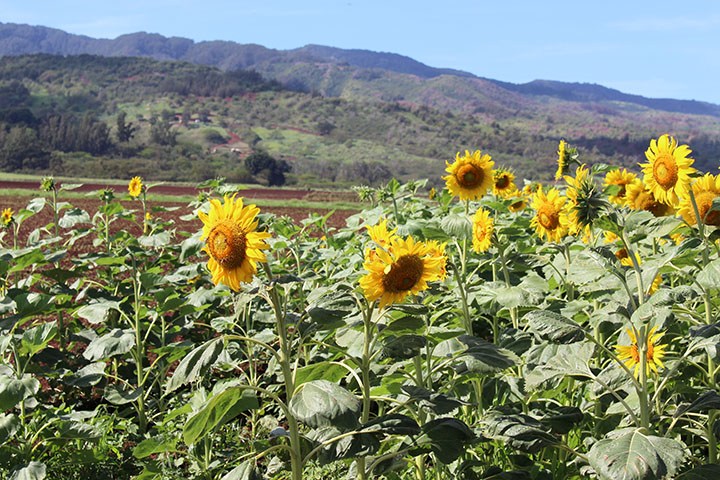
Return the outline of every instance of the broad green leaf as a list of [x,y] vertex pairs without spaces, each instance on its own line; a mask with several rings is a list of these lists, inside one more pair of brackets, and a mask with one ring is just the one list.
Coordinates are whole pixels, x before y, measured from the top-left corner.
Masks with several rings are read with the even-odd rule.
[[185,262],[191,257],[197,255],[205,245],[205,241],[201,240],[199,235],[195,235],[184,240],[181,244],[180,262]]
[[246,460],[246,461],[237,466],[221,478],[220,480],[263,480],[264,478],[262,474],[257,469],[255,460]]
[[349,374],[348,370],[344,367],[336,363],[328,362],[318,362],[300,368],[296,371],[295,380],[295,384],[298,386],[310,381],[317,380],[325,380],[336,383]]
[[144,247],[149,248],[158,248],[166,246],[170,244],[172,240],[172,236],[170,231],[163,231],[150,235],[144,235],[138,238],[138,243]]
[[44,323],[25,331],[23,334],[21,342],[24,348],[25,348],[31,356],[44,349],[55,336],[57,332],[56,321]]
[[715,259],[702,269],[697,276],[697,281],[701,286],[707,290],[717,290],[720,286],[720,259]]
[[489,438],[503,442],[513,448],[529,453],[536,453],[545,447],[552,446],[558,443],[557,439],[547,431],[547,427],[533,417],[523,414],[508,415],[496,412],[490,412],[480,420],[480,429],[483,435]]
[[720,465],[716,464],[705,464],[707,465],[702,465],[685,472],[680,475],[676,477],[676,480],[710,480],[714,478],[720,478]]
[[54,434],[50,441],[57,442],[64,442],[72,440],[79,440],[90,441],[97,440],[100,436],[100,432],[92,425],[83,422],[70,420],[72,421],[63,421],[56,426]]
[[574,321],[554,312],[545,310],[534,310],[526,314],[523,319],[527,324],[529,330],[537,334],[539,337],[554,343],[572,343],[577,342],[585,338],[585,332],[583,328]]
[[99,324],[104,322],[107,317],[108,312],[111,310],[120,310],[120,305],[118,301],[101,300],[96,302],[85,305],[79,308],[76,312],[77,315],[82,318],[93,324]]
[[577,424],[583,420],[584,416],[583,412],[578,407],[572,406],[562,406],[556,407],[546,404],[541,412],[537,412],[542,415],[540,420],[544,425],[548,425],[553,433],[564,435],[571,431]]
[[145,458],[153,454],[171,452],[176,451],[177,438],[173,436],[166,436],[162,435],[156,437],[148,438],[137,444],[133,450],[133,457],[140,459]]
[[6,442],[14,436],[20,426],[20,419],[16,415],[12,414],[0,414],[0,446]]
[[589,250],[584,250],[574,255],[570,264],[567,280],[577,285],[584,285],[596,281],[608,273],[608,262],[603,256],[596,252]]
[[40,382],[34,378],[27,375],[21,379],[17,379],[5,376],[0,376],[0,411],[6,411],[14,407],[24,400],[36,394],[40,388]]
[[445,464],[451,463],[461,456],[464,452],[465,447],[476,438],[471,429],[462,421],[454,418],[438,418],[427,423],[421,426],[422,434],[415,439],[414,443],[417,447],[411,450],[411,454],[419,454],[428,451],[432,451],[441,462]]
[[33,461],[31,461],[28,465],[14,472],[13,474],[8,480],[42,480],[46,478],[46,467],[44,463]]
[[391,335],[386,337],[382,340],[383,357],[399,360],[409,359],[418,355],[425,347],[427,343],[426,337],[413,334],[409,334],[396,337]]
[[342,430],[349,430],[357,427],[360,407],[360,402],[358,398],[337,384],[324,380],[315,380],[302,385],[299,391],[292,398],[289,406],[291,411],[297,419],[314,428],[326,426],[333,426]]
[[714,409],[720,409],[720,395],[714,391],[706,391],[689,405],[684,404],[678,407],[673,417],[676,418],[690,412],[707,412]]
[[446,234],[452,238],[471,238],[472,234],[472,223],[468,215],[450,214],[442,218],[441,223],[441,227],[446,233]]
[[106,334],[91,341],[83,353],[83,357],[92,362],[124,354],[130,351],[135,344],[135,336],[133,331],[129,329],[122,330],[120,329],[113,329],[110,333]]
[[514,366],[519,362],[519,358],[511,351],[497,346],[480,338],[464,335],[440,342],[433,351],[433,355],[437,357],[456,357],[458,361],[456,368],[459,373],[495,373]]
[[587,455],[590,464],[602,480],[659,480],[665,478],[672,478],[682,464],[686,454],[685,446],[677,440],[654,436],[642,429],[629,428],[615,431],[605,439],[599,441],[593,445]]
[[362,425],[361,429],[364,431],[375,431],[389,435],[416,435],[420,433],[421,429],[415,420],[405,415],[399,414],[391,414],[378,417],[367,423]]
[[83,388],[95,385],[101,381],[105,375],[106,362],[102,361],[98,361],[87,365],[65,379],[66,384]]
[[116,405],[122,405],[134,402],[139,398],[143,392],[141,388],[131,389],[133,390],[127,390],[120,385],[116,384],[105,386],[104,393],[105,399],[110,403]]
[[538,347],[528,354],[528,369],[525,374],[526,387],[530,390],[534,390],[543,386],[547,381],[568,376],[576,378],[594,378],[588,364],[593,355],[595,348],[594,344],[587,342],[566,345],[562,344],[558,345],[552,344]]
[[401,390],[410,397],[410,401],[416,403],[421,407],[438,415],[447,414],[467,403],[444,394],[436,393],[426,389],[412,385],[403,385]]
[[83,223],[90,224],[91,220],[89,214],[85,211],[78,208],[74,208],[69,210],[59,219],[58,223],[61,228],[73,228],[77,225]]
[[176,369],[166,386],[166,394],[175,390],[184,384],[192,382],[196,380],[207,371],[218,358],[223,349],[223,341],[222,337],[217,337],[197,347],[185,356]]
[[260,408],[255,392],[239,387],[231,387],[212,397],[203,408],[188,420],[183,429],[183,440],[188,445],[194,444],[198,440],[234,418],[241,413],[248,410]]

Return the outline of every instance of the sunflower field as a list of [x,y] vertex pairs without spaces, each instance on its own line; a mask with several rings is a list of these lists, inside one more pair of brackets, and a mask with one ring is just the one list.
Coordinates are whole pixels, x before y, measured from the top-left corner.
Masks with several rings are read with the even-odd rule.
[[[446,163],[443,190],[427,189],[424,181],[355,189],[368,207],[348,218],[344,228],[329,227],[326,216],[312,214],[299,223],[246,204],[235,186],[210,181],[190,206],[197,229],[185,232],[153,215],[146,201],[152,187],[136,176],[127,187],[135,209],[125,209],[111,191],[98,192],[102,201],[95,213],[73,207],[51,177],[41,183],[48,196],[34,199],[18,212],[2,207],[0,242],[0,479],[215,479],[220,480],[301,479],[593,479],[626,480],[719,478],[720,396],[717,383],[720,364],[720,176],[695,170],[689,147],[664,134],[651,141],[638,171],[582,163],[581,153],[564,140],[559,143],[557,179],[550,186],[521,179],[480,151],[465,151]],[[21,237],[22,222],[44,210],[53,220]],[[139,236],[117,227],[119,219],[136,222]],[[77,242],[92,240],[90,252],[73,253]]]

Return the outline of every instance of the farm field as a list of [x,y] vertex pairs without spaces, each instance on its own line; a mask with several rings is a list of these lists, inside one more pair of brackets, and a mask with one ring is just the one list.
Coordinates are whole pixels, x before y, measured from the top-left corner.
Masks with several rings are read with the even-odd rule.
[[720,474],[717,445],[720,286],[720,177],[694,169],[689,147],[665,135],[651,140],[639,174],[605,165],[584,164],[582,153],[562,140],[558,146],[556,181],[546,184],[524,181],[480,151],[459,152],[439,175],[446,186],[436,192],[424,180],[355,189],[357,209],[313,210],[306,205],[347,205],[351,197],[333,192],[237,189],[220,181],[206,182],[201,189],[146,184],[138,177],[111,190],[100,184],[77,187],[47,178],[24,186],[30,195],[20,195],[21,184],[0,183],[0,212],[0,459],[0,479],[327,479],[598,479],[625,480],[717,478]]

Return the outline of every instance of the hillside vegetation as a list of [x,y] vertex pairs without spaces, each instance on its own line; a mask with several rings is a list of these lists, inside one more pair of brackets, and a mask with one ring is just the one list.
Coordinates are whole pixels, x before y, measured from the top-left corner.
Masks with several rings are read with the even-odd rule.
[[[120,178],[138,175],[154,180],[198,181],[221,176],[233,181],[320,186],[364,183],[377,185],[394,177],[404,180],[427,177],[436,180],[446,160],[451,160],[457,151],[480,149],[491,154],[496,161],[530,179],[549,179],[555,168],[555,151],[560,137],[579,147],[589,161],[636,167],[650,138],[667,131],[693,146],[701,168],[710,169],[720,159],[720,118],[660,111],[619,102],[611,105],[573,103],[548,97],[541,102],[501,88],[487,80],[443,74],[427,79],[408,74],[330,64],[275,64],[276,72],[228,71],[182,62],[92,55],[64,56],[40,54],[4,58],[0,71],[0,171],[31,172]],[[477,95],[477,105],[468,112],[467,95]],[[285,76],[290,68],[295,68],[295,89]],[[270,164],[251,161],[261,154],[271,158]],[[446,103],[443,108],[424,105],[440,98]],[[474,90],[467,87],[469,80],[478,84]],[[307,78],[300,89],[297,78]]]

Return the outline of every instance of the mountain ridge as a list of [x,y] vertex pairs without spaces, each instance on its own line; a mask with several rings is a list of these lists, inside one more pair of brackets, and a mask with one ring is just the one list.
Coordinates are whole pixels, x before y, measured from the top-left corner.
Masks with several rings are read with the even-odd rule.
[[[156,33],[138,32],[121,35],[113,39],[98,39],[82,35],[71,34],[55,28],[0,22],[0,56],[45,53],[64,55],[91,54],[105,56],[140,56],[163,60],[175,60],[214,66],[226,71],[244,69],[252,69],[293,89],[318,92],[328,96],[347,97],[360,94],[385,101],[423,102],[429,106],[468,113],[479,113],[497,108],[501,111],[517,109],[503,104],[505,100],[512,101],[518,93],[532,103],[548,98],[581,104],[630,104],[661,111],[720,117],[720,105],[702,101],[644,97],[626,93],[597,84],[540,80],[519,84],[486,78],[460,70],[432,67],[404,55],[360,49],[346,49],[312,44],[288,50],[276,50],[256,44],[242,44],[232,41],[218,40],[197,42],[185,37],[167,37]],[[430,85],[437,84],[440,77],[451,76],[461,82],[446,81],[455,85],[464,95],[454,92],[421,92],[415,97],[402,93],[399,84],[412,81],[401,76],[412,76]],[[327,75],[333,76],[335,83],[327,86]],[[343,67],[352,70],[341,75]]]

